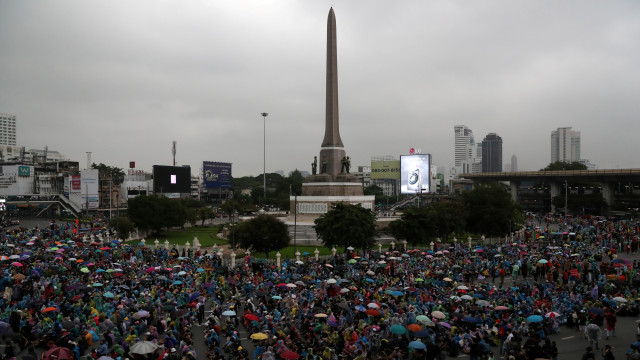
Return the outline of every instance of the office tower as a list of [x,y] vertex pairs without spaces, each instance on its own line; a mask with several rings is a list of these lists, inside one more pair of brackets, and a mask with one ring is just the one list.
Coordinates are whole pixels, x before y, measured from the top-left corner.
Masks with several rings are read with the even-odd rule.
[[551,162],[563,161],[566,162],[574,162],[580,160],[580,131],[571,131],[572,127],[563,127],[551,132]]
[[510,171],[513,172],[517,172],[518,170],[517,162],[517,158],[515,154],[511,157]]
[[472,131],[467,126],[461,125],[455,125],[454,128],[455,143],[454,164],[457,174],[474,172],[474,164],[480,163],[477,154],[480,148],[476,145]]
[[0,113],[0,145],[5,145],[16,146],[16,116],[7,114]]
[[501,137],[494,133],[489,133],[482,142],[482,172],[502,172],[502,141]]

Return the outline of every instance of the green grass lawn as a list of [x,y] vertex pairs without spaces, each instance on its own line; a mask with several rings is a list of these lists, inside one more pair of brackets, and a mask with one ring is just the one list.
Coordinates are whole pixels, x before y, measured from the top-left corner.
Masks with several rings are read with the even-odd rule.
[[[188,240],[191,245],[193,245],[194,236],[197,236],[202,247],[209,247],[215,244],[220,245],[224,245],[229,244],[227,240],[217,236],[219,227],[193,227],[188,229],[174,230],[168,232],[163,238],[159,238],[160,243],[163,244],[165,240],[168,240],[171,245],[184,245]],[[156,240],[153,238],[152,242]],[[149,242],[148,238],[147,242]]]

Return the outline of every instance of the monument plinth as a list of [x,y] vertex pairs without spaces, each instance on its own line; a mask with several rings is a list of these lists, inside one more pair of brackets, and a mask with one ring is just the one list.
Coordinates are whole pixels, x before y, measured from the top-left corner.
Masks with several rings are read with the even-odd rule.
[[[366,208],[373,210],[375,196],[363,196],[363,186],[358,177],[349,173],[351,165],[340,136],[339,127],[337,62],[337,43],[335,14],[332,7],[329,12],[327,24],[327,55],[326,78],[326,99],[325,132],[319,156],[315,159],[312,167],[313,175],[308,176],[302,186],[302,196],[290,197],[290,208],[298,214],[323,214],[330,210],[331,204],[341,202],[352,204],[359,204]],[[317,175],[315,170],[319,170]]]

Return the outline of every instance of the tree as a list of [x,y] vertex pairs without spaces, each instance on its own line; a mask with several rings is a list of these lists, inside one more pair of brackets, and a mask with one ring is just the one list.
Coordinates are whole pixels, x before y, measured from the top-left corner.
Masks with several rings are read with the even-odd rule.
[[118,238],[123,239],[127,239],[133,231],[135,227],[134,223],[126,216],[122,216],[115,218],[110,221],[110,227],[116,230]]
[[270,252],[279,250],[289,245],[291,239],[289,233],[287,225],[273,216],[265,214],[261,214],[256,217],[244,222],[239,223],[233,228],[230,243],[233,247],[238,247],[251,250],[253,252],[264,253],[268,259]]
[[409,207],[404,211],[399,219],[394,221],[389,224],[389,229],[393,237],[399,240],[406,240],[410,245],[426,244],[435,238],[436,231],[435,224],[430,219],[430,212],[428,208]]
[[198,218],[202,221],[201,226],[204,226],[204,222],[209,219],[212,219],[215,215],[211,207],[207,206],[203,206],[198,209]]
[[524,218],[520,205],[513,201],[510,194],[503,185],[496,183],[488,183],[484,184],[480,184],[472,190],[461,193],[461,200],[464,205],[466,215],[467,231],[490,236],[502,236],[510,231],[517,229],[524,224]]
[[465,209],[462,203],[458,201],[445,201],[432,204],[427,207],[430,221],[435,225],[435,236],[446,242],[451,234],[464,232],[466,224],[466,220]]
[[552,171],[573,170],[587,170],[587,166],[585,164],[578,162],[557,161],[552,163],[551,163],[546,167],[540,170],[541,171]]
[[195,226],[198,219],[198,213],[197,209],[191,208],[185,208],[185,220],[194,226]]
[[150,196],[139,196],[129,200],[128,210],[128,214],[132,222],[139,228],[143,230],[152,230],[154,234],[159,234],[164,227],[183,226],[186,220],[186,210],[180,201],[171,199],[161,196],[152,195]]
[[99,178],[109,178],[113,181],[113,185],[119,185],[123,183],[125,174],[123,169],[106,165],[102,163],[98,164],[93,163],[91,167],[99,170]]
[[365,187],[363,190],[364,195],[372,195],[376,196],[376,200],[379,197],[384,195],[383,190],[382,188],[377,185],[372,185]]
[[331,210],[317,218],[314,222],[314,227],[317,235],[326,247],[341,246],[345,248],[351,246],[355,248],[370,249],[374,246],[377,233],[375,221],[375,214],[371,211],[359,205],[355,205],[340,203],[336,203]]

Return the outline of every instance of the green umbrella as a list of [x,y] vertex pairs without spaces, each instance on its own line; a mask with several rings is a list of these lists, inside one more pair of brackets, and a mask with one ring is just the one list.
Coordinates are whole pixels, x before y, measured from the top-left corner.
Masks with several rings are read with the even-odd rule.
[[406,328],[401,325],[397,324],[393,325],[390,328],[391,333],[398,335],[401,335],[406,333]]
[[79,270],[84,273],[89,273],[90,271],[88,268],[84,267]]

